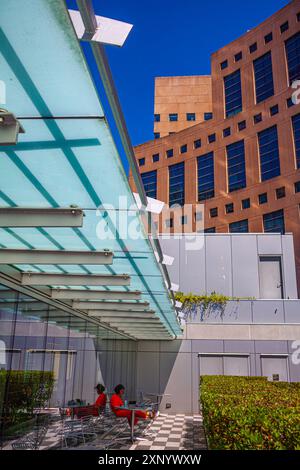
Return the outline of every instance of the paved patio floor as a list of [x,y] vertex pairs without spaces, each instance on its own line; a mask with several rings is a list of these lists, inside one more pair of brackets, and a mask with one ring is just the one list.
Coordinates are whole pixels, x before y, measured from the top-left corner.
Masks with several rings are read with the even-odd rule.
[[[119,443],[112,449],[121,450],[201,450],[206,449],[207,445],[201,415],[191,415],[177,414],[175,415],[161,414],[153,422],[141,421],[136,428],[135,435],[139,438],[133,445],[129,438],[130,435],[128,426],[128,443]],[[60,435],[61,425],[61,420],[56,420],[49,428],[43,440],[40,450],[53,449],[57,449],[61,448],[61,439]],[[99,443],[97,446],[97,439],[90,442],[86,447],[95,450],[100,448],[101,434],[99,437]],[[11,443],[3,447],[3,450],[7,449],[11,449]],[[84,449],[86,446],[80,445],[78,449]],[[112,433],[112,435],[106,438],[114,437]]]

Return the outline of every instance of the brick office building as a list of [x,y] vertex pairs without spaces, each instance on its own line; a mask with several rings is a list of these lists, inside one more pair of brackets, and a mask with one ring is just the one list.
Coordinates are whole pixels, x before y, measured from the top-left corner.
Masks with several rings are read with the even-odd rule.
[[[172,126],[177,113],[180,130],[184,125],[184,117],[188,115],[188,104],[187,83],[191,81],[191,96],[201,95],[201,86],[194,87],[194,77],[185,77],[181,96],[180,87],[176,89],[176,100],[165,95],[175,89],[169,78],[166,87],[162,87],[163,79],[159,79],[155,97],[155,131],[170,134],[134,147],[147,195],[170,204],[196,204],[192,221],[182,216],[182,231],[185,231],[185,224],[192,224],[192,231],[197,230],[196,203],[205,203],[204,227],[206,232],[293,232],[297,268],[298,288],[300,292],[300,104],[293,104],[292,95],[295,90],[290,84],[300,79],[300,0],[294,0],[261,24],[238,39],[211,55],[211,82],[212,102],[209,110],[208,79],[204,83],[204,100],[191,104],[191,113],[195,113],[195,121],[200,123],[190,126],[190,120],[186,120],[186,128],[174,133]],[[162,220],[158,221],[159,231],[163,232],[174,224],[172,220]],[[204,106],[212,115],[204,115]],[[131,175],[129,175],[131,186],[135,189]],[[185,102],[184,106],[178,107],[178,102]],[[174,78],[180,86],[178,77]],[[158,116],[159,109],[163,113]]]

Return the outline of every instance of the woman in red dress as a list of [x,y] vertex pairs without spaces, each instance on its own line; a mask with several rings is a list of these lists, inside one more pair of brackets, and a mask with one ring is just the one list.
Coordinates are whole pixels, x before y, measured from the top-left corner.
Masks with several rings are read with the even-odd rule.
[[105,392],[104,394],[105,388],[102,384],[97,384],[97,385],[95,388],[97,392],[98,396],[94,404],[92,405],[96,408],[101,409],[103,410],[105,408],[107,399]]
[[92,405],[83,406],[76,408],[74,408],[74,415],[75,415],[79,418],[81,418],[87,416],[99,416],[100,412],[103,411],[106,405],[107,397],[105,393],[104,394],[105,388],[102,384],[98,384],[95,388],[97,392],[98,396],[94,404]]
[[[127,418],[130,425],[131,425],[131,419],[132,413],[130,410],[122,409],[118,408],[124,406],[124,402],[122,398],[122,395],[123,397],[125,391],[125,387],[121,384],[120,384],[115,387],[114,392],[115,392],[112,396],[110,401],[110,405],[112,410],[115,414],[116,416],[121,417],[125,417]],[[135,413],[134,425],[136,425],[137,424],[139,419],[146,419],[150,416],[145,412],[141,410],[136,410]]]

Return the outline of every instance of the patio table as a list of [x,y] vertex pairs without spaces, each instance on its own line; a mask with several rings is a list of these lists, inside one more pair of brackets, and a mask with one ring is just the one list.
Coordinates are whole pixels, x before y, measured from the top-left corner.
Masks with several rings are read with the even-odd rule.
[[144,409],[140,406],[130,405],[126,405],[128,406],[114,407],[117,409],[130,411],[131,413],[131,421],[130,432],[130,436],[132,443],[136,440],[138,439],[140,440],[144,440],[141,438],[136,438],[134,434],[134,426],[135,412],[138,411],[142,411],[146,410]]

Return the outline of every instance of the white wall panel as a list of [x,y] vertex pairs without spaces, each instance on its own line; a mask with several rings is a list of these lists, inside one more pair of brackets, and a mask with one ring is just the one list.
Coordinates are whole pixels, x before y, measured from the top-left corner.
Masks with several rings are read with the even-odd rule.
[[263,234],[261,235],[257,235],[258,247],[259,256],[260,255],[279,255],[282,253],[281,240],[281,235],[279,234]]
[[206,257],[207,261],[206,266],[206,273],[207,285],[206,287],[207,293],[216,292],[232,296],[232,277],[231,254],[231,236],[229,235],[220,236],[206,236]]
[[258,261],[256,236],[246,235],[242,236],[232,235],[232,262],[233,284],[233,296],[238,297],[253,297],[258,298],[259,296]]

